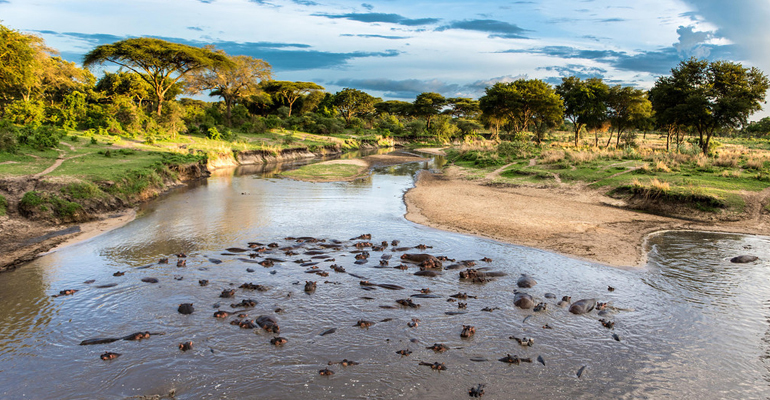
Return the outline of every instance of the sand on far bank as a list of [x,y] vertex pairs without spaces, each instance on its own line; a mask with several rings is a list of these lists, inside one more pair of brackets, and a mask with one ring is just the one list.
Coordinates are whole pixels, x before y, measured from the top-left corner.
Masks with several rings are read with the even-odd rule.
[[69,237],[58,245],[42,255],[48,254],[87,240],[123,226],[134,220],[137,214],[135,209],[131,208],[112,213],[96,220],[80,224],[80,232]]
[[441,147],[443,148],[419,148],[415,149],[415,151],[434,155],[439,155],[443,156],[447,154],[444,151],[445,147]]
[[381,155],[370,155],[362,158],[344,159],[338,159],[320,162],[312,165],[352,165],[358,167],[358,171],[355,175],[348,177],[324,177],[326,178],[316,177],[310,178],[289,176],[292,179],[310,182],[329,182],[352,181],[366,176],[371,168],[395,165],[400,164],[425,161],[425,158],[407,155],[379,154]]
[[647,258],[642,245],[648,234],[665,230],[705,230],[768,235],[770,231],[767,214],[758,213],[757,220],[716,223],[700,223],[639,212],[624,208],[623,202],[606,196],[596,190],[585,187],[563,187],[548,188],[524,186],[489,186],[486,181],[472,181],[463,178],[457,167],[449,167],[441,175],[422,171],[414,188],[408,191],[404,197],[407,208],[406,218],[411,221],[440,229],[476,235],[516,244],[552,251],[574,257],[617,267],[630,267],[643,266]]

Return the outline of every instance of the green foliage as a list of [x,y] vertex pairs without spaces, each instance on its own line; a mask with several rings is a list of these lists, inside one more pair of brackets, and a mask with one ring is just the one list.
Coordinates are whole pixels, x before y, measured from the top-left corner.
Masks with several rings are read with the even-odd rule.
[[18,142],[21,144],[28,145],[37,149],[40,150],[48,148],[56,148],[58,145],[60,140],[65,136],[66,132],[49,125],[35,127],[31,125],[27,125],[18,130]]
[[18,142],[17,138],[18,134],[18,128],[7,120],[0,120],[0,152],[16,153],[18,149]]
[[574,76],[563,78],[562,83],[556,87],[556,92],[562,97],[564,104],[564,110],[565,117],[573,123],[575,136],[575,147],[579,145],[580,131],[585,127],[591,129],[599,128],[607,118],[607,105],[606,101],[609,93],[609,87],[603,82],[601,78],[590,78],[584,81],[579,78]]
[[561,99],[550,85],[538,79],[521,79],[507,83],[499,82],[485,90],[485,95],[480,98],[479,105],[486,119],[496,119],[505,120],[510,128],[509,131],[517,132],[526,131],[533,127],[538,127],[544,132],[546,127],[555,126],[563,120],[563,104]]
[[360,116],[374,111],[374,104],[382,100],[372,96],[360,90],[348,88],[344,88],[344,89],[336,93],[331,101],[331,103],[345,119],[349,126],[353,117]]
[[39,126],[45,121],[45,107],[41,101],[31,101],[17,100],[8,105],[5,110],[5,117],[13,123],[20,125]]
[[7,214],[7,210],[8,202],[6,198],[2,195],[0,195],[0,216],[4,216]]
[[37,206],[43,203],[43,199],[40,194],[40,192],[32,191],[25,193],[19,203],[20,207],[25,207],[32,208]]
[[308,93],[315,91],[319,91],[325,89],[321,86],[312,82],[271,81],[268,81],[262,85],[265,92],[270,93],[279,99],[285,102],[288,107],[286,117],[290,117],[292,113],[292,108],[294,104],[299,98]]

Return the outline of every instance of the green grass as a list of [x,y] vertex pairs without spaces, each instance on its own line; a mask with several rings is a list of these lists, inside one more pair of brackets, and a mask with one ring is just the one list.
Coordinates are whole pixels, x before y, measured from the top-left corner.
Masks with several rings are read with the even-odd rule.
[[314,180],[331,181],[346,180],[360,175],[367,169],[356,165],[346,164],[309,164],[294,170],[283,172],[282,175],[288,177],[301,180]]
[[7,209],[8,203],[5,197],[1,195],[0,196],[0,216],[5,216],[7,212]]
[[57,217],[69,217],[74,216],[76,212],[83,208],[79,203],[69,201],[60,197],[52,193],[31,191],[24,194],[19,204],[19,208],[22,213],[29,215],[39,212],[44,212],[50,209]]

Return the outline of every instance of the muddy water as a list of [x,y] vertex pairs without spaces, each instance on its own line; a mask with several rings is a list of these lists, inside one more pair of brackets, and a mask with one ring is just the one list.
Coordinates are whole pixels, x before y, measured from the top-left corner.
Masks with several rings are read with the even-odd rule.
[[[770,264],[770,238],[704,233],[666,233],[651,238],[649,266],[641,271],[615,269],[536,250],[427,228],[405,221],[402,194],[413,185],[413,173],[429,166],[416,164],[386,168],[358,182],[313,184],[273,178],[271,174],[219,174],[200,186],[179,191],[149,206],[135,221],[120,229],[41,258],[13,272],[0,275],[0,398],[119,398],[175,392],[177,398],[467,398],[469,387],[485,383],[485,399],[522,398],[765,398],[770,391]],[[430,245],[429,253],[477,263],[509,275],[485,284],[459,282],[457,269],[433,278],[415,276],[416,265],[407,270],[377,267],[382,254],[393,254],[389,267],[398,265],[399,251],[372,252],[367,264],[355,265],[351,238],[369,232],[373,242],[401,240],[400,246]],[[217,309],[233,311],[229,304],[250,298],[259,301],[247,316],[273,315],[288,343],[281,348],[270,345],[271,333],[239,328],[212,316]],[[587,316],[572,316],[544,294],[609,301],[616,309],[608,318],[616,322],[614,330],[603,328],[595,311]],[[222,255],[228,247],[246,248],[249,241],[299,246],[294,257],[276,251],[270,256],[285,259],[269,269],[249,262],[248,254]],[[302,253],[318,245],[283,239],[288,236],[310,236],[343,242],[343,251],[324,250],[332,262],[315,259],[328,278],[309,274],[293,260],[313,257]],[[549,305],[545,313],[513,307],[515,281],[522,272],[533,276],[539,284],[525,291]],[[166,333],[143,340],[80,347],[81,340],[98,337],[120,337],[139,331]],[[400,308],[395,301],[416,293],[426,287],[441,298],[412,298],[421,308]],[[352,273],[374,282],[401,285],[405,290],[364,290]],[[448,295],[467,291],[467,314],[449,315],[445,312],[461,311]],[[762,261],[743,265],[729,263],[729,258],[738,254],[756,254]],[[509,365],[496,360],[509,354],[532,359],[532,363]],[[247,291],[236,287],[247,282],[269,286],[266,292]],[[462,325],[474,325],[478,331],[471,339],[460,339]],[[179,303],[193,303],[196,311],[188,316],[177,313]],[[418,362],[443,362],[448,369],[439,373]],[[511,336],[535,338],[533,347],[521,347]],[[98,357],[107,350],[123,354],[114,361],[103,361]],[[187,252],[187,267],[176,267],[176,252]],[[303,289],[305,280],[318,281],[315,292],[307,295]],[[425,348],[437,342],[451,349],[441,354]],[[237,289],[233,299],[218,298],[223,289]],[[50,297],[64,289],[79,289],[73,296]],[[352,326],[361,319],[377,322],[367,329]],[[193,340],[193,351],[180,352],[178,344]],[[344,359],[360,362],[354,366],[326,365]],[[334,262],[349,272],[337,274],[328,268]],[[327,367],[336,374],[322,377],[317,371]],[[405,358],[395,353],[404,348],[414,352]],[[157,285],[140,281],[144,277],[158,278]],[[414,329],[406,325],[414,317],[421,321]],[[170,265],[156,264],[161,257],[170,257]],[[197,280],[209,279],[209,286],[200,287]],[[483,307],[500,307],[493,312],[481,312]],[[324,336],[318,335],[331,327],[337,331]],[[478,262],[483,257],[494,259],[489,263]],[[116,283],[108,289],[95,286]],[[581,379],[575,375],[585,365]]]

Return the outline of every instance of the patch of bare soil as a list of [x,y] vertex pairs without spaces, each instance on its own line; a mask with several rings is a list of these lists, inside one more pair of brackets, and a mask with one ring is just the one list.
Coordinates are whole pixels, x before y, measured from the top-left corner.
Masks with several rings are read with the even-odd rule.
[[471,181],[463,178],[463,172],[451,166],[443,174],[421,173],[416,186],[405,195],[407,210],[406,218],[412,221],[441,229],[477,235],[517,244],[549,250],[575,257],[614,266],[642,266],[646,259],[643,249],[644,238],[651,233],[663,230],[704,230],[762,234],[770,234],[770,218],[762,206],[768,201],[770,190],[755,194],[746,216],[739,221],[693,221],[633,211],[623,200],[610,198],[598,191],[582,186],[539,187],[525,186],[490,186],[486,180]]
[[304,181],[319,182],[352,181],[367,176],[372,168],[379,167],[389,166],[408,163],[425,161],[425,158],[408,155],[385,154],[379,155],[372,155],[361,158],[351,159],[340,159],[321,162],[319,165],[331,165],[338,164],[353,165],[359,167],[358,173],[353,176],[345,178],[333,178],[299,179]]

